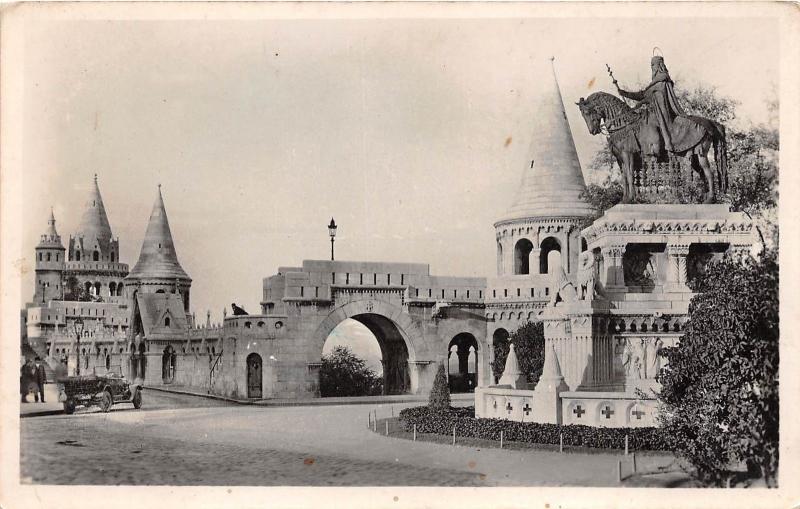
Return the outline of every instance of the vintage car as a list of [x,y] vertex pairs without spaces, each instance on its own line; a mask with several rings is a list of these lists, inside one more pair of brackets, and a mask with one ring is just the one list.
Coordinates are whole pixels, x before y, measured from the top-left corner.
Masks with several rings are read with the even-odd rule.
[[95,405],[99,406],[101,411],[108,412],[114,403],[132,403],[135,409],[139,409],[142,404],[142,389],[141,385],[131,383],[121,374],[121,370],[107,370],[101,373],[96,372],[90,375],[70,376],[57,379],[59,394],[59,401],[63,403],[65,413],[72,414],[78,406],[88,407]]

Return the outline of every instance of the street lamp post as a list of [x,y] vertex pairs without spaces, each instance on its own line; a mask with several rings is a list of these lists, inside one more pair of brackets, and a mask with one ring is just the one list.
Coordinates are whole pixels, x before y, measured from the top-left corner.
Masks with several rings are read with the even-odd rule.
[[331,242],[331,260],[334,261],[334,241],[336,234],[337,226],[332,216],[332,218],[328,226],[329,234]]
[[83,321],[81,317],[77,317],[73,323],[74,333],[75,331],[77,341],[76,352],[77,365],[76,370],[76,375],[80,376],[80,360],[80,339],[84,329],[84,325]]

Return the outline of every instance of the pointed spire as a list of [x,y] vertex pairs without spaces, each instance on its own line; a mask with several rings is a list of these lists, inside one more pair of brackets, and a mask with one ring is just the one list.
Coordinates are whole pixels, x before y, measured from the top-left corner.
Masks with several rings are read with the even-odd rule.
[[554,346],[551,344],[546,350],[545,360],[541,377],[535,390],[540,391],[559,392],[565,390],[569,390],[569,388],[564,380],[557,355]]
[[172,236],[160,186],[159,186],[156,199],[151,214],[138,261],[127,277],[131,279],[166,279],[172,282],[177,279],[186,280],[191,280],[179,263]]
[[585,188],[585,183],[556,77],[554,65],[554,57],[550,57],[550,71],[542,72],[543,89],[539,93],[533,121],[534,129],[527,160],[515,201],[501,220],[518,219],[536,217],[583,217],[592,214],[592,208],[578,196]]
[[509,352],[506,361],[503,373],[499,381],[499,385],[509,385],[515,389],[524,388],[526,387],[526,377],[521,371],[513,343],[511,343],[509,347]]
[[99,188],[97,174],[95,174],[92,190],[88,200],[78,229],[77,236],[82,237],[88,241],[96,240],[103,245],[112,239],[112,232]]
[[56,221],[54,215],[53,209],[51,206],[51,214],[48,220],[48,226],[46,232],[41,237],[38,247],[63,247],[60,236],[56,229]]

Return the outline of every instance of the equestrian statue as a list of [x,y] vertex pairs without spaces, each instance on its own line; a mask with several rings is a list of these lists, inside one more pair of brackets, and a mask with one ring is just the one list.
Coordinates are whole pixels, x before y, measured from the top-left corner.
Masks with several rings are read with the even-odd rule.
[[[620,168],[623,182],[623,203],[630,203],[636,200],[635,175],[645,162],[654,163],[678,157],[687,159],[692,169],[703,176],[706,186],[703,203],[714,203],[718,193],[727,193],[727,153],[725,127],[718,122],[698,116],[687,115],[679,103],[674,90],[674,84],[664,63],[663,56],[652,56],[651,64],[652,76],[650,84],[641,91],[633,92],[621,90],[609,67],[608,71],[621,97],[638,101],[637,105],[631,109],[622,99],[605,92],[596,92],[585,98],[581,97],[577,104],[591,134],[607,133],[610,148]],[[713,147],[715,164],[713,169],[708,159],[708,152]]]

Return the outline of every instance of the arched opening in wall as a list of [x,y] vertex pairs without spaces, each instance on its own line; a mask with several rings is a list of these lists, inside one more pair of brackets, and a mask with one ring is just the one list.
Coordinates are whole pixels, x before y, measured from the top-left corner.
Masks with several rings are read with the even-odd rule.
[[522,238],[516,244],[514,250],[514,274],[519,275],[525,275],[530,274],[529,257],[533,247],[533,245],[530,240]]
[[495,385],[499,382],[504,366],[497,363],[496,359],[500,358],[504,360],[509,348],[509,332],[503,328],[498,328],[493,332],[492,359],[490,363]]
[[335,327],[326,338],[322,351],[323,360],[320,370],[320,393],[321,397],[336,396],[351,396],[404,394],[410,390],[410,379],[408,363],[409,353],[404,337],[395,323],[382,315],[365,313],[344,320]]
[[503,247],[501,243],[497,242],[497,275],[503,275],[504,273]]
[[99,261],[99,253],[96,249],[93,253],[93,261]]
[[466,333],[460,333],[451,340],[448,346],[449,385],[451,393],[462,393],[473,392],[477,384],[477,356],[478,344],[476,339],[472,334]]
[[124,287],[123,283],[120,282],[117,286],[116,289],[116,295],[118,296],[122,296]]
[[75,251],[74,256],[75,254],[75,261],[81,261],[81,255],[80,251]]
[[116,283],[114,282],[110,282],[109,285],[109,292],[110,296],[115,296],[116,294]]
[[588,250],[588,245],[586,239],[583,237],[581,237],[581,252]]
[[557,239],[552,237],[548,237],[542,241],[539,261],[540,265],[539,270],[539,274],[551,274],[558,270],[561,263],[561,246]]
[[246,359],[247,371],[247,398],[252,399],[258,399],[262,398],[262,359],[260,355],[256,353],[250,353]]
[[101,283],[96,281],[94,285],[95,293],[94,295],[98,297],[101,295]]
[[138,349],[138,367],[137,372],[139,377],[143,379],[145,378],[146,370],[146,357],[145,353],[146,351],[146,347],[144,343],[140,343]]
[[169,345],[163,350],[162,357],[162,383],[167,384],[172,383],[174,380],[176,365],[176,359],[177,357],[175,352],[171,345]]
[[86,281],[84,285],[86,295],[95,295],[94,291],[94,287],[91,282]]

